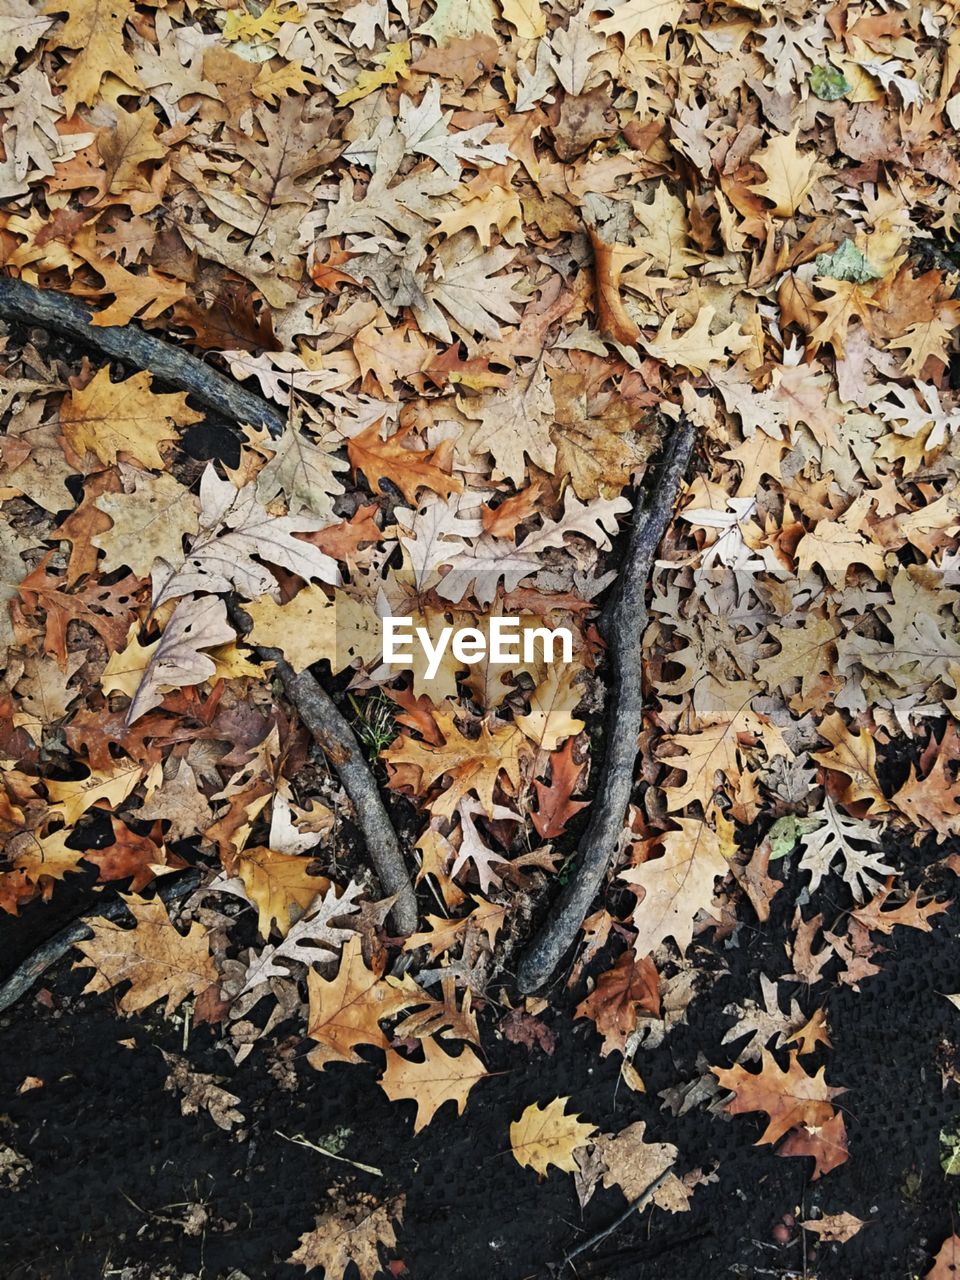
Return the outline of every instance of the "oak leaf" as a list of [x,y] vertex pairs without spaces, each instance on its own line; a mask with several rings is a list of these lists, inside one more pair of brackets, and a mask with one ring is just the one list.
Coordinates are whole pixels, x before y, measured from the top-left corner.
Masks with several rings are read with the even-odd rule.
[[528,1106],[518,1120],[512,1122],[510,1128],[510,1150],[521,1167],[530,1167],[543,1178],[551,1165],[567,1172],[575,1173],[578,1168],[574,1154],[577,1149],[582,1148],[596,1131],[595,1126],[580,1121],[579,1116],[564,1114],[569,1097],[558,1097],[541,1107],[535,1103]]
[[340,1280],[353,1263],[361,1280],[374,1280],[381,1272],[378,1245],[391,1249],[398,1243],[392,1220],[402,1220],[405,1199],[402,1195],[377,1206],[367,1197],[359,1197],[352,1202],[342,1203],[318,1216],[314,1228],[300,1236],[298,1247],[290,1257],[288,1263],[302,1266],[312,1273],[322,1268],[325,1280]]
[[576,666],[555,661],[548,669],[547,677],[535,689],[530,696],[530,712],[515,717],[515,722],[537,748],[549,752],[556,751],[561,742],[581,732],[585,726],[585,722],[575,718],[571,713],[584,696],[583,687],[574,683],[579,673]]
[[140,1012],[158,1000],[166,1000],[165,1013],[168,1018],[189,994],[198,995],[219,979],[209,950],[206,929],[195,920],[185,935],[179,934],[161,901],[146,902],[125,895],[124,900],[136,922],[135,929],[126,929],[110,921],[93,921],[93,939],[75,944],[85,959],[73,965],[81,969],[93,965],[96,971],[84,990],[84,994],[105,992],[129,978],[133,984],[117,1003],[125,1014]]
[[307,976],[309,1003],[306,1034],[319,1044],[308,1055],[309,1063],[319,1070],[332,1061],[355,1063],[363,1061],[356,1051],[357,1045],[371,1045],[385,1050],[389,1044],[378,1022],[417,1002],[415,990],[409,990],[401,984],[382,978],[383,959],[369,970],[363,962],[360,936],[354,933],[344,945],[338,974],[332,979],[325,979],[311,969]]
[[414,502],[420,489],[425,487],[445,497],[462,489],[462,481],[440,465],[449,457],[449,450],[441,446],[434,450],[418,451],[405,447],[403,442],[409,436],[409,428],[402,429],[384,440],[380,433],[380,421],[347,440],[347,450],[354,473],[362,471],[374,493],[382,494],[381,480],[387,479],[398,488],[408,502]]
[[711,1068],[723,1088],[732,1090],[736,1096],[726,1105],[730,1114],[737,1115],[759,1110],[767,1113],[769,1122],[757,1144],[775,1143],[790,1130],[803,1126],[809,1129],[821,1127],[835,1116],[832,1100],[846,1091],[826,1084],[824,1067],[814,1076],[809,1076],[799,1062],[797,1052],[790,1053],[787,1071],[780,1067],[768,1049],[761,1050],[761,1067],[759,1073],[753,1073],[738,1065],[729,1069]]
[[254,624],[248,638],[253,644],[279,649],[297,673],[323,659],[328,659],[336,671],[337,637],[337,608],[335,602],[329,599],[321,587],[311,584],[301,589],[287,604],[280,605],[268,594],[244,606]]
[[661,360],[672,368],[679,365],[696,373],[702,373],[713,363],[728,364],[730,357],[746,350],[753,340],[742,333],[739,325],[732,321],[720,334],[710,335],[710,329],[715,309],[705,305],[700,310],[693,325],[679,335],[674,333],[679,312],[672,312],[664,322],[655,338],[638,337],[640,344],[649,355]]
[[235,639],[235,632],[228,622],[225,603],[213,595],[179,601],[160,638],[149,645],[142,647],[134,634],[125,652],[113,654],[102,679],[105,692],[117,689],[129,691],[133,674],[139,674],[127,713],[127,723],[131,724],[162,701],[165,693],[171,689],[200,683],[216,675],[216,664],[201,650]]
[[790,217],[798,210],[823,169],[815,152],[802,153],[797,150],[797,139],[800,127],[798,123],[787,136],[776,135],[771,137],[763,148],[752,157],[766,175],[766,181],[749,188],[773,203],[772,213],[779,217]]
[[593,992],[576,1007],[575,1017],[592,1019],[604,1042],[601,1054],[604,1058],[613,1050],[624,1054],[627,1041],[636,1028],[640,1010],[656,1018],[660,1016],[659,974],[649,955],[638,959],[633,950],[627,950],[618,959],[613,968],[599,975]]
[[125,565],[138,577],[147,579],[157,556],[174,563],[183,556],[182,538],[197,533],[199,526],[199,505],[196,498],[184,485],[167,473],[156,475],[137,471],[132,478],[134,487],[129,492],[104,492],[95,499],[94,507],[110,519],[110,527],[91,535],[90,543],[106,553],[100,571],[108,573]]
[[421,1039],[424,1052],[424,1061],[414,1061],[391,1049],[387,1050],[387,1066],[379,1085],[391,1100],[412,1099],[418,1104],[413,1133],[419,1133],[433,1118],[437,1111],[446,1101],[455,1101],[459,1115],[463,1114],[469,1093],[478,1080],[490,1074],[468,1046],[464,1046],[460,1054],[454,1057],[444,1052],[432,1038]]
[[65,442],[81,461],[88,451],[108,465],[116,463],[120,453],[151,469],[163,471],[164,461],[159,451],[159,444],[177,439],[179,428],[201,421],[202,415],[188,408],[184,393],[159,394],[151,391],[151,374],[140,372],[121,382],[112,382],[107,369],[102,367],[84,389],[74,391],[61,403],[60,420]]
[[663,833],[664,854],[623,871],[619,878],[643,893],[631,917],[637,930],[635,945],[637,955],[642,957],[652,952],[668,937],[672,937],[682,954],[693,938],[694,917],[702,910],[709,911],[713,900],[715,879],[726,875],[730,866],[721,854],[719,836],[704,822],[685,818],[678,820],[681,828]]
[[154,608],[165,601],[194,592],[225,592],[235,589],[250,601],[266,594],[280,598],[275,576],[254,560],[254,556],[285,569],[309,581],[313,577],[332,584],[339,583],[339,571],[334,561],[311,544],[295,536],[300,533],[313,532],[324,525],[322,520],[312,516],[271,516],[257,499],[256,486],[250,483],[238,490],[230,481],[221,481],[210,463],[201,478],[200,493],[201,509],[199,534],[193,539],[183,565],[167,564],[154,572]]

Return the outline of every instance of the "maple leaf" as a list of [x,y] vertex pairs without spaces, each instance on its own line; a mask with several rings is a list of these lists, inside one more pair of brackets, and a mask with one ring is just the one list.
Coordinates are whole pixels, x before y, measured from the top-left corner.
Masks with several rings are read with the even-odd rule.
[[311,969],[307,975],[309,1006],[306,1034],[319,1045],[308,1054],[308,1061],[319,1070],[332,1060],[355,1063],[363,1061],[356,1051],[358,1045],[371,1045],[386,1049],[389,1045],[378,1022],[416,1002],[416,992],[382,978],[383,962],[369,970],[363,962],[360,937],[353,933],[344,945],[338,975],[328,981]]
[[719,837],[706,823],[692,819],[679,819],[680,829],[666,831],[661,839],[665,850],[662,855],[621,872],[620,879],[644,892],[634,911],[632,919],[637,931],[635,946],[638,958],[653,952],[667,937],[672,937],[682,954],[692,940],[694,917],[702,910],[709,911],[713,900],[715,879],[726,875],[730,866],[721,854]]
[[166,1000],[165,1013],[168,1018],[189,994],[198,995],[218,980],[217,971],[209,952],[205,927],[194,921],[185,935],[178,933],[161,901],[146,902],[125,895],[123,899],[134,918],[137,927],[129,930],[107,920],[92,921],[93,938],[75,944],[85,959],[75,962],[74,968],[95,967],[95,973],[84,989],[84,994],[105,992],[130,978],[132,985],[117,1002],[121,1011],[128,1014],[142,1011],[158,1000]]
[[122,382],[111,382],[107,368],[101,368],[83,390],[73,390],[60,406],[60,422],[66,444],[81,461],[88,449],[104,463],[113,465],[121,453],[151,469],[162,470],[165,464],[158,447],[162,442],[175,440],[180,428],[201,421],[202,415],[188,408],[184,393],[157,394],[151,391],[152,376],[146,372],[137,373]]
[[413,1133],[419,1133],[434,1117],[437,1111],[446,1101],[455,1101],[459,1115],[463,1114],[469,1093],[478,1080],[490,1074],[468,1046],[464,1046],[458,1056],[454,1057],[444,1052],[432,1038],[421,1039],[424,1052],[424,1061],[414,1061],[388,1048],[386,1070],[379,1084],[392,1101],[411,1098],[418,1104]]
[[339,583],[339,571],[334,561],[314,546],[294,535],[322,528],[323,521],[307,516],[271,516],[257,501],[256,486],[249,484],[238,490],[231,482],[220,480],[212,464],[207,465],[200,483],[200,531],[192,542],[182,567],[169,564],[154,574],[154,608],[168,600],[194,592],[226,592],[234,588],[250,601],[267,594],[276,599],[279,594],[274,576],[251,557],[255,556],[309,580],[314,577],[331,584]]
[[291,1264],[303,1266],[310,1272],[321,1269],[328,1280],[341,1280],[350,1265],[354,1265],[361,1280],[374,1280],[381,1272],[378,1245],[393,1249],[397,1242],[393,1221],[402,1220],[405,1198],[402,1194],[378,1206],[366,1197],[360,1197],[351,1202],[339,1205],[318,1216],[314,1228],[300,1236],[298,1247],[287,1261]]
[[569,1097],[558,1097],[541,1107],[537,1103],[530,1104],[510,1127],[510,1150],[521,1167],[530,1167],[542,1177],[546,1176],[550,1165],[571,1173],[577,1172],[577,1167],[574,1152],[583,1146],[596,1131],[596,1127],[580,1121],[579,1116],[564,1114]]

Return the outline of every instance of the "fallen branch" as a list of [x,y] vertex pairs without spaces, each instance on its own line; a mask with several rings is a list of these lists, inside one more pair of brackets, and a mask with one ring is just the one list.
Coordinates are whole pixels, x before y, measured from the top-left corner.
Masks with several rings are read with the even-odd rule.
[[98,349],[141,370],[147,370],[163,381],[189,393],[203,406],[225,419],[267,429],[275,438],[284,432],[287,420],[280,410],[183,350],[131,326],[99,326],[92,323],[90,311],[75,298],[52,290],[43,290],[7,276],[0,276],[0,318],[54,330]]
[[565,1256],[556,1273],[559,1280],[561,1280],[564,1271],[569,1265],[575,1273],[576,1271],[572,1261],[577,1257],[594,1249],[611,1235],[635,1213],[641,1213],[651,1201],[656,1192],[672,1172],[675,1165],[671,1164],[652,1182],[644,1190],[611,1224],[596,1233]]
[[[285,420],[276,408],[187,353],[133,327],[109,327],[92,325],[89,311],[74,298],[6,277],[0,277],[0,317],[62,332],[140,369],[149,370],[162,380],[189,393],[220,416],[267,428],[275,437],[284,430]],[[296,674],[279,651],[259,648],[258,652],[272,662],[308,730],[330,759],[354,805],[367,848],[385,892],[398,898],[390,914],[398,933],[412,933],[417,927],[417,909],[414,891],[404,865],[399,842],[370,771],[350,727],[310,672]],[[243,632],[249,631],[249,620],[232,605],[230,615]]]
[[[0,988],[0,1013],[15,1004],[45,972],[77,943],[93,936],[93,929],[85,920],[80,919],[63,928],[28,956]],[[167,906],[183,898],[199,884],[202,876],[198,869],[192,868],[182,873],[163,878],[158,886],[158,895]],[[130,914],[122,899],[116,898],[90,913],[107,920],[119,920]]]
[[642,641],[648,618],[645,598],[648,579],[656,550],[670,521],[694,441],[694,428],[682,418],[668,438],[661,475],[646,507],[637,513],[614,604],[603,620],[613,672],[608,704],[606,753],[588,828],[582,840],[580,866],[520,963],[517,979],[521,992],[529,993],[543,986],[573,942],[600,887],[619,839],[632,790],[638,738],[642,723]]
[[[405,935],[415,931],[418,921],[416,898],[403,858],[398,838],[385,808],[376,783],[351,728],[332,700],[309,671],[296,673],[278,649],[254,646],[260,659],[272,663],[303,723],[335,768],[351,801],[371,859],[385,893],[397,897],[390,914],[396,932]],[[231,620],[243,635],[250,630],[250,620],[241,607],[231,602],[227,605]]]

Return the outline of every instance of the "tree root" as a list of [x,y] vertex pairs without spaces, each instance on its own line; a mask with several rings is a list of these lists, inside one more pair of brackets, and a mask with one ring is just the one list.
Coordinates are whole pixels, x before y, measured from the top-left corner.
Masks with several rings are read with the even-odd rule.
[[[390,917],[397,932],[404,935],[414,932],[418,922],[416,897],[404,863],[399,841],[381,798],[379,790],[351,728],[333,701],[310,672],[296,673],[278,649],[254,646],[260,659],[272,663],[303,723],[335,768],[354,807],[370,857],[385,893],[397,896]],[[250,629],[250,620],[239,605],[228,603],[230,619],[243,635]]]
[[[78,942],[93,936],[93,930],[85,920],[80,919],[61,929],[32,953],[0,987],[0,1013],[15,1004],[43,974]],[[173,874],[162,879],[158,886],[158,895],[167,906],[181,899],[199,885],[202,875],[198,869],[192,868],[180,874]],[[130,915],[122,899],[115,898],[91,913],[108,920],[118,920]]]
[[133,326],[97,326],[91,322],[91,312],[74,297],[51,290],[43,290],[7,276],[0,276],[0,318],[50,329],[79,340],[189,393],[203,406],[225,419],[266,429],[276,438],[285,430],[286,419],[279,409],[190,354]]
[[642,642],[648,619],[645,596],[648,579],[656,550],[670,521],[694,441],[694,428],[682,417],[667,441],[661,475],[647,505],[636,515],[615,602],[601,622],[609,643],[613,677],[608,706],[606,754],[589,825],[581,844],[580,865],[536,938],[525,953],[516,975],[520,990],[528,994],[544,985],[574,941],[603,880],[620,835],[632,790],[638,738],[642,724]]

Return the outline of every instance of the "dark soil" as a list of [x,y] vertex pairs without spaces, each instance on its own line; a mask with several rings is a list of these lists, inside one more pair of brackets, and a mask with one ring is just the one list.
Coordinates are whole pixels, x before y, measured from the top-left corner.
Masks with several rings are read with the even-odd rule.
[[[555,993],[558,1009],[542,1015],[557,1035],[552,1056],[508,1042],[495,1031],[500,1012],[489,1005],[481,1020],[486,1061],[499,1074],[475,1087],[462,1119],[447,1105],[419,1136],[412,1136],[412,1104],[387,1101],[371,1068],[336,1065],[319,1074],[305,1062],[300,1026],[285,1024],[235,1071],[210,1027],[191,1031],[186,1055],[194,1069],[224,1076],[247,1120],[248,1140],[218,1129],[207,1115],[182,1117],[177,1096],[162,1089],[167,1072],[160,1050],[183,1055],[182,1026],[155,1015],[126,1019],[115,1013],[113,996],[79,997],[86,975],[63,962],[44,979],[52,1001],[30,994],[0,1020],[0,1139],[31,1160],[33,1173],[0,1199],[0,1258],[4,1280],[94,1280],[108,1275],[223,1278],[236,1271],[254,1280],[303,1276],[303,1269],[283,1263],[339,1187],[367,1190],[379,1199],[403,1191],[407,1208],[396,1251],[416,1280],[548,1277],[569,1249],[616,1218],[625,1206],[619,1191],[599,1192],[581,1215],[571,1176],[554,1171],[542,1184],[507,1153],[509,1123],[531,1102],[569,1095],[572,1109],[607,1132],[644,1118],[648,1138],[678,1145],[679,1171],[717,1165],[718,1182],[697,1188],[689,1214],[669,1216],[655,1209],[623,1227],[577,1265],[579,1276],[649,1278],[804,1275],[801,1232],[781,1248],[770,1235],[781,1216],[849,1211],[870,1223],[846,1245],[807,1245],[807,1275],[825,1280],[903,1280],[922,1273],[954,1222],[958,1193],[939,1165],[939,1132],[957,1123],[956,1085],[943,1088],[940,1066],[951,1061],[960,1016],[942,994],[960,989],[960,914],[953,906],[929,935],[899,928],[888,941],[881,974],[864,982],[860,992],[826,982],[812,989],[785,983],[807,1013],[826,1005],[833,1044],[824,1057],[828,1082],[848,1089],[842,1101],[849,1131],[850,1161],[813,1184],[810,1161],[754,1145],[766,1121],[761,1114],[728,1120],[697,1109],[680,1118],[661,1108],[658,1091],[695,1077],[698,1051],[714,1066],[731,1063],[723,1006],[759,997],[759,975],[790,972],[783,945],[801,878],[791,871],[768,925],[744,925],[732,946],[702,938],[695,957],[705,970],[729,969],[689,1006],[688,1019],[659,1048],[636,1057],[649,1092],[639,1096],[618,1083],[619,1058],[599,1058],[599,1040],[588,1023],[571,1021],[573,998]],[[68,889],[49,905],[29,903],[19,920],[3,923],[8,970],[68,912]],[[380,1179],[279,1137],[277,1132],[305,1137],[383,1171]],[[890,850],[915,871],[948,850]],[[183,1221],[197,1203],[208,1215],[201,1234],[186,1235]],[[17,1093],[26,1076],[40,1077],[44,1087]],[[296,1089],[282,1087],[285,1064],[296,1072]]]

